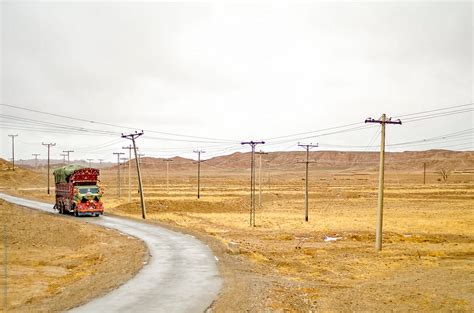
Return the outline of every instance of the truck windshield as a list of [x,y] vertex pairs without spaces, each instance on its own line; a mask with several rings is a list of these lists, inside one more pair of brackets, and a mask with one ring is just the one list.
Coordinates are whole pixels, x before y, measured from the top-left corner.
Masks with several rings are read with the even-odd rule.
[[99,191],[98,187],[83,187],[79,188],[80,195],[81,194],[87,194],[89,192],[94,194],[99,192]]

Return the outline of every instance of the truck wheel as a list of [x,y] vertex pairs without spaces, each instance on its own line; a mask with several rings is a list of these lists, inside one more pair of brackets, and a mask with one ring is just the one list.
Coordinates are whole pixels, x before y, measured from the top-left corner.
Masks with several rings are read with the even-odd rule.
[[74,210],[74,216],[76,217],[80,216],[79,215],[77,210]]
[[59,212],[60,214],[64,214],[64,205],[61,203],[59,206]]

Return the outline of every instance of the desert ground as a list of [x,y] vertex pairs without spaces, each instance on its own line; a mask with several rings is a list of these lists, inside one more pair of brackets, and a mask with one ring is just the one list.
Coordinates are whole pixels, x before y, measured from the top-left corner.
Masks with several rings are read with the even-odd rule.
[[[60,312],[79,305],[108,292],[130,279],[139,271],[147,260],[147,251],[145,245],[136,238],[122,234],[117,231],[89,224],[85,218],[80,223],[72,217],[49,214],[25,208],[0,200],[1,243],[0,247],[2,276],[1,274],[2,297],[0,311],[5,310],[9,312]],[[1,183],[9,181],[8,175],[16,176],[18,186],[28,178],[32,178],[34,183],[35,174],[27,170],[17,169],[15,174],[1,171]],[[5,240],[7,244],[7,307],[4,299],[5,283],[4,277],[5,264]]]
[[[309,189],[309,222],[304,221],[304,164],[297,163],[301,154],[269,154],[263,161],[261,176],[262,193],[260,198],[257,176],[257,198],[256,227],[249,226],[249,154],[240,154],[201,163],[201,198],[197,199],[196,165],[192,161],[178,158],[170,165],[167,184],[165,163],[161,160],[146,158],[141,161],[148,221],[193,234],[210,245],[219,260],[219,267],[226,285],[213,306],[215,312],[241,311],[259,312],[270,311],[292,312],[331,311],[472,311],[474,307],[474,156],[473,152],[457,153],[435,151],[418,154],[408,153],[388,156],[385,177],[383,250],[377,253],[374,246],[377,199],[378,164],[376,154],[354,155],[341,153],[313,155],[314,164],[310,164]],[[106,213],[141,219],[141,210],[134,166],[131,173],[130,204],[128,200],[128,164],[120,168],[121,198],[117,188],[117,166],[101,169],[101,183],[105,188]],[[46,195],[44,168],[25,170],[26,179],[19,179],[13,184],[2,184],[2,191],[33,198],[52,201],[54,197]],[[448,169],[449,175],[446,182],[440,173],[440,169]],[[423,162],[428,165],[424,183]]]

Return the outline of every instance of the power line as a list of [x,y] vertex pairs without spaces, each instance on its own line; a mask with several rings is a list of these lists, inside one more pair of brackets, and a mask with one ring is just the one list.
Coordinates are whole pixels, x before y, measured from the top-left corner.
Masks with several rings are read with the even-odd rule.
[[[6,104],[0,104],[2,106],[8,107],[20,110],[24,110],[41,114],[43,114],[63,118],[95,124],[124,129],[128,129],[132,130],[137,129],[133,127],[129,127],[121,125],[114,124],[101,122],[74,117],[52,113],[33,109],[17,106]],[[178,137],[194,138],[199,139],[217,140],[231,142],[232,140],[223,139],[219,139],[206,137],[179,134],[175,133],[164,132],[153,130],[144,130],[148,132]]]
[[474,103],[469,103],[467,104],[451,106],[446,107],[437,109],[424,111],[413,113],[406,114],[395,116],[393,117],[396,118],[406,117],[410,116],[424,114],[429,113],[442,111],[456,108],[469,106],[473,106],[474,104]]

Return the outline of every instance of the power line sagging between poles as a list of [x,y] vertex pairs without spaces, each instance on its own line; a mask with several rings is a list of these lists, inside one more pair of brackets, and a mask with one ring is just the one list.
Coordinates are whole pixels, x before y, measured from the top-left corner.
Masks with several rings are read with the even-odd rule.
[[250,223],[249,221],[250,226],[256,227],[255,226],[255,193],[255,187],[256,183],[255,180],[255,149],[256,145],[261,144],[266,144],[264,143],[266,142],[262,141],[257,142],[251,141],[247,142],[241,142],[241,145],[250,145],[251,147],[251,176],[250,197]]
[[144,197],[140,167],[139,159],[137,153],[137,149],[135,141],[137,137],[138,138],[145,133],[143,131],[139,132],[135,131],[134,133],[126,134],[122,133],[121,137],[124,138],[131,140],[133,146],[135,157],[137,169],[138,182],[139,186],[140,197],[142,212],[142,218],[146,220],[146,207]]
[[12,170],[15,171],[15,163],[14,142],[15,137],[19,136],[18,135],[18,134],[14,135],[8,135],[8,137],[11,137],[12,141]]
[[311,148],[318,147],[318,144],[312,145],[314,144],[302,144],[298,143],[298,146],[303,147],[306,151],[306,161],[304,162],[306,166],[305,173],[305,221],[308,222],[309,218],[309,211],[308,207],[309,199],[309,190],[308,192],[309,184],[309,151]]
[[50,149],[51,147],[56,145],[56,143],[46,143],[48,144],[42,143],[43,146],[47,146],[48,151],[47,164],[47,193],[49,196],[50,192]]
[[377,251],[381,251],[382,247],[382,238],[383,216],[383,208],[384,186],[384,167],[385,145],[385,124],[396,124],[401,125],[402,123],[400,119],[392,121],[392,118],[386,119],[386,114],[382,114],[381,118],[377,120],[370,118],[370,117],[365,120],[365,123],[376,123],[381,124],[381,140],[380,157],[379,178],[378,201],[377,215],[376,228],[376,241],[375,246]]
[[198,177],[197,184],[197,197],[199,200],[200,196],[200,171],[201,157],[201,153],[205,153],[205,151],[199,150],[194,150],[193,152],[198,154],[198,158],[197,165],[198,165],[197,170],[197,179]]

